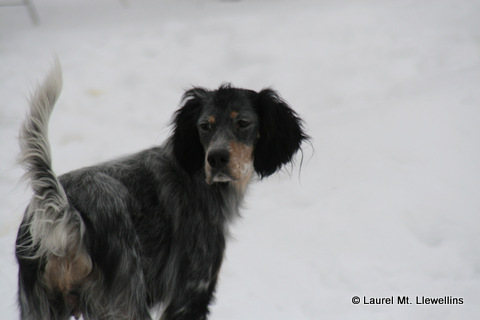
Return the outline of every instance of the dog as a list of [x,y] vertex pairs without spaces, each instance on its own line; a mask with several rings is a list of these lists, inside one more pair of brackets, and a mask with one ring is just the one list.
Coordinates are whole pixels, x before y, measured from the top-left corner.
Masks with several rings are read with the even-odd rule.
[[299,115],[272,89],[264,89],[259,92],[238,88],[225,84],[212,91],[197,86],[185,92],[179,108],[172,117],[172,134],[162,145],[105,163],[77,170],[58,176],[53,172],[47,130],[49,118],[62,87],[61,68],[58,61],[30,99],[30,110],[20,132],[20,162],[25,168],[26,176],[34,192],[19,228],[16,243],[16,256],[19,267],[19,283],[18,300],[21,319],[80,319],[151,319],[150,309],[160,305],[162,309],[161,320],[207,319],[224,254],[230,224],[237,217],[248,185],[253,177],[266,178],[294,160],[294,156],[308,138]]

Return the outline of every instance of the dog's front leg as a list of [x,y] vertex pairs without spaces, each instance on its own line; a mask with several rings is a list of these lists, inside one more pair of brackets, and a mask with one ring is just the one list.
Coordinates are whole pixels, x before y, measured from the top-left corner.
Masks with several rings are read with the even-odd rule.
[[[183,238],[184,242],[176,242],[179,245],[177,253],[175,284],[170,296],[161,320],[207,320],[209,312],[209,305],[213,298],[218,276],[222,262],[225,248],[225,241],[223,234],[215,232],[215,228],[208,228],[209,232],[196,232],[197,237],[191,237]],[[209,237],[203,237],[200,235],[209,235]]]
[[166,308],[162,316],[161,320],[205,320],[208,318],[209,310],[209,305],[214,295],[216,283],[216,276],[215,279],[207,281],[203,280],[186,283],[186,287],[182,290],[177,291]]

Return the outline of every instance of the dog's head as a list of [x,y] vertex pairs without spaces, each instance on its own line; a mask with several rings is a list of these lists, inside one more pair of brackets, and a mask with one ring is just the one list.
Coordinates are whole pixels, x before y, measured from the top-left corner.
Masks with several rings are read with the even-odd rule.
[[234,88],[229,85],[223,85],[217,90],[208,90],[201,88],[193,88],[184,94],[182,106],[174,115],[173,124],[173,153],[180,165],[191,174],[204,169],[207,184],[219,182],[234,182],[246,185],[255,170],[262,178],[270,175],[292,160],[293,155],[300,149],[302,141],[308,139],[302,128],[302,122],[295,112],[272,89],[266,89],[259,92],[243,89]]

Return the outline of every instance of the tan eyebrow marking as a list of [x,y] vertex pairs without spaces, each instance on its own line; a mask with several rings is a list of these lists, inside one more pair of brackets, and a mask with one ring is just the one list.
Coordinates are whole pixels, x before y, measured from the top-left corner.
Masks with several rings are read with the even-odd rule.
[[233,120],[234,119],[240,114],[236,111],[232,111],[230,114],[230,116]]
[[209,124],[214,124],[216,121],[214,116],[209,116],[207,120]]

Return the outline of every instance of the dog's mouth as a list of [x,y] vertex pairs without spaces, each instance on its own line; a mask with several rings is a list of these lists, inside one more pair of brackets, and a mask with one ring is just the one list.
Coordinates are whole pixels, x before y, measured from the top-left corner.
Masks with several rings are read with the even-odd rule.
[[224,172],[216,172],[218,173],[213,173],[209,175],[208,175],[206,180],[208,185],[215,183],[223,183],[235,181],[237,179],[234,179],[231,175]]

